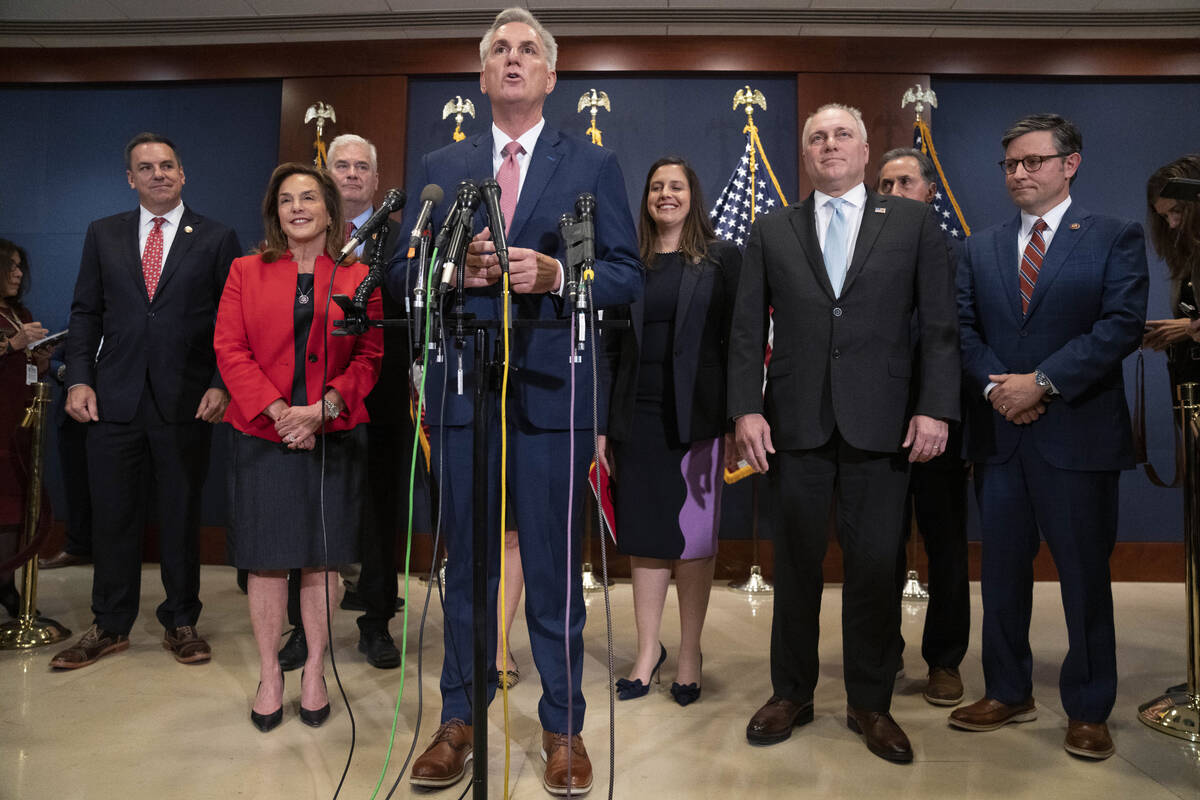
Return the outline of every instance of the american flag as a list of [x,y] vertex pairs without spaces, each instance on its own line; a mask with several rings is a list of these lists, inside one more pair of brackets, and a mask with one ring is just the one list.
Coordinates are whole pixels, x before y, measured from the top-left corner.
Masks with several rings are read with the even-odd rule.
[[[772,172],[753,127],[748,126],[745,149],[710,214],[717,238],[733,241],[739,248],[744,250],[753,220],[758,216],[786,206],[786,202]],[[769,323],[764,360],[764,388],[766,379],[765,369],[771,358],[773,343],[773,318]],[[752,179],[751,170],[752,161],[756,167]],[[759,149],[757,159],[755,152],[756,143]],[[773,315],[773,308],[767,312]]]
[[970,229],[966,222],[950,188],[934,147],[931,134],[926,123],[919,116],[914,124],[914,148],[928,155],[934,163],[938,176],[938,189],[931,204],[941,219],[940,226],[943,232],[950,238],[961,241],[970,236]]
[[[755,144],[751,132],[747,132],[745,149],[710,214],[714,229],[718,238],[732,241],[744,250],[754,217],[787,206],[765,159],[761,154],[755,159]],[[750,167],[753,158],[756,163],[756,170],[752,180]]]

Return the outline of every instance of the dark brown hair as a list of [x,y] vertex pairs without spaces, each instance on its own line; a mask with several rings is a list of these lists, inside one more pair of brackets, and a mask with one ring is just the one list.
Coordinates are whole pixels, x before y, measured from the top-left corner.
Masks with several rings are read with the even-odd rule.
[[1200,179],[1200,154],[1189,154],[1159,168],[1149,178],[1146,189],[1147,219],[1151,242],[1156,252],[1167,264],[1170,276],[1174,280],[1182,280],[1190,277],[1192,267],[1200,257],[1200,210],[1196,202],[1180,201],[1181,223],[1177,229],[1172,230],[1167,223],[1155,210],[1154,204],[1161,196],[1168,181],[1173,178],[1185,178]]
[[345,243],[344,221],[341,204],[341,196],[334,181],[326,171],[305,163],[289,162],[278,166],[271,175],[263,201],[262,212],[265,238],[256,249],[265,263],[271,263],[279,259],[282,254],[290,249],[287,239],[281,225],[278,207],[278,197],[282,183],[292,175],[306,175],[315,179],[319,185],[330,221],[330,225],[326,235],[325,253],[335,259]]
[[14,298],[6,298],[6,302],[13,308],[23,308],[22,299],[30,287],[30,272],[29,261],[25,250],[8,239],[0,239],[0,282],[7,278],[13,266],[12,261],[15,254],[18,258],[18,264],[23,273],[21,283],[17,293]]
[[132,171],[133,167],[132,162],[132,151],[138,146],[142,144],[153,143],[160,143],[165,145],[170,148],[174,156],[176,163],[181,169],[182,165],[178,150],[173,142],[167,137],[151,132],[142,132],[133,137],[127,144],[124,151],[126,169]]
[[679,249],[690,264],[697,264],[705,257],[709,245],[715,238],[711,223],[703,207],[702,189],[696,173],[684,159],[674,156],[666,156],[653,163],[647,173],[641,198],[638,231],[640,257],[646,268],[653,268],[656,256],[655,243],[658,227],[646,208],[651,180],[658,169],[664,166],[675,165],[682,167],[688,182],[690,193],[690,206],[684,221],[679,244]]

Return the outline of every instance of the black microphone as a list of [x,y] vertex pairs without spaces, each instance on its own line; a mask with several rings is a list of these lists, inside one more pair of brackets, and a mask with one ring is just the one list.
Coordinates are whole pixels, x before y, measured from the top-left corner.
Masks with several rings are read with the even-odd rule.
[[443,221],[442,225],[434,241],[434,246],[444,259],[447,244],[459,220],[459,214],[464,194],[468,186],[474,186],[473,181],[465,180],[459,183],[456,189],[456,194],[454,202]]
[[357,230],[343,248],[336,260],[339,265],[372,234],[380,227],[390,214],[402,208],[406,201],[406,195],[402,190],[395,188],[388,190],[380,206],[372,216],[361,226]]
[[501,187],[494,178],[488,178],[480,184],[480,190],[486,209],[491,235],[502,272],[507,274],[509,270],[509,262],[504,217],[500,207]]
[[450,288],[456,271],[465,259],[466,250],[473,230],[472,219],[480,204],[481,196],[478,187],[472,182],[465,181],[460,185],[457,202],[459,221],[454,225],[447,245],[439,292],[444,293]]
[[595,197],[589,193],[582,193],[578,196],[575,206],[576,214],[580,223],[583,236],[582,241],[582,250],[581,267],[584,272],[591,270],[595,263],[595,245],[594,214],[596,203]]
[[407,258],[413,259],[424,228],[428,225],[434,209],[444,199],[444,192],[441,187],[436,184],[430,184],[425,186],[420,195],[421,208],[415,225],[412,231],[408,249]]

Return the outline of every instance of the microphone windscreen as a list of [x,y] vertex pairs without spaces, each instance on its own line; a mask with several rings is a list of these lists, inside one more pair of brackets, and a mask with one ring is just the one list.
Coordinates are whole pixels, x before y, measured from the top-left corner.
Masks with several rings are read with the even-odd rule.
[[444,191],[439,185],[431,183],[425,186],[420,195],[420,201],[422,204],[429,202],[436,206],[440,204],[444,198]]

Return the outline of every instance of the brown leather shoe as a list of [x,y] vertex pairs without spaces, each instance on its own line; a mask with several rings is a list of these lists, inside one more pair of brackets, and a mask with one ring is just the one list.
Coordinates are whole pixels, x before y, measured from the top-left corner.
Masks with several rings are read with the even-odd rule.
[[867,711],[854,709],[847,706],[847,724],[850,730],[863,736],[869,750],[876,755],[886,760],[897,763],[907,763],[913,761],[913,754],[909,740],[901,728],[887,712]]
[[75,669],[91,665],[103,656],[128,649],[129,640],[127,635],[120,635],[106,631],[93,624],[74,645],[58,653],[50,662],[50,667],[58,669]]
[[64,550],[49,558],[39,558],[38,563],[39,570],[47,570],[79,565],[91,564],[91,558],[72,554]]
[[178,662],[187,664],[208,662],[211,658],[211,649],[208,643],[201,637],[193,626],[180,626],[174,629],[165,629],[164,638],[162,642],[164,649],[171,651]]
[[443,788],[458,782],[466,773],[466,766],[473,758],[473,727],[456,718],[441,724],[436,731],[430,744],[422,755],[413,764],[410,784],[431,788]]
[[1108,729],[1106,723],[1092,723],[1070,720],[1066,737],[1064,743],[1065,750],[1074,755],[1090,759],[1101,760],[1106,759],[1114,754],[1115,748]]
[[1031,696],[1020,704],[1008,705],[987,696],[970,705],[957,709],[950,713],[949,722],[951,726],[970,731],[988,731],[997,729],[1006,724],[1032,721],[1037,718],[1037,709]]
[[562,796],[568,795],[567,773],[568,769],[568,752],[570,752],[570,796],[581,796],[591,790],[593,780],[592,767],[580,735],[571,736],[569,751],[567,734],[552,733],[543,729],[541,755],[546,764],[543,782],[544,787],[551,795]]
[[929,673],[927,686],[923,693],[924,698],[931,704],[942,706],[954,706],[962,702],[964,695],[962,680],[958,669],[947,667],[932,667]]
[[811,701],[805,704],[798,704],[773,694],[770,699],[753,715],[746,728],[746,738],[753,745],[770,745],[784,741],[790,737],[792,729],[811,722],[814,717],[813,705]]

